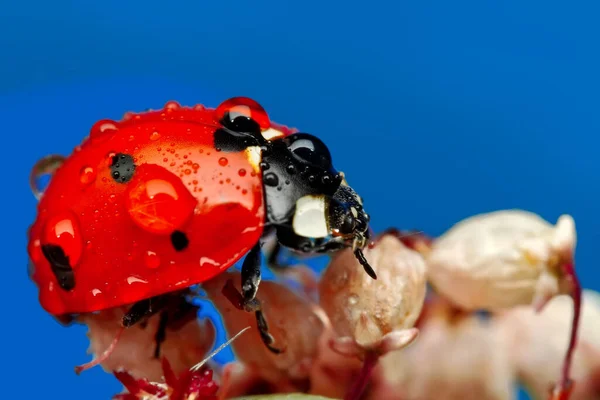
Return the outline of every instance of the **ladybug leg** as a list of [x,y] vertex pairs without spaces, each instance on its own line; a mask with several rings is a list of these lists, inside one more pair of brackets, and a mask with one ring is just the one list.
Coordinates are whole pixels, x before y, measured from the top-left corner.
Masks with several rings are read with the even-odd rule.
[[135,303],[123,317],[122,320],[122,326],[126,327],[130,327],[152,316],[166,307],[166,296],[156,296],[151,298],[142,300]]
[[155,336],[155,345],[154,358],[158,360],[160,356],[161,344],[165,341],[166,337],[166,329],[168,324],[169,318],[169,314],[167,310],[163,310],[160,314],[158,327]]
[[241,299],[239,293],[229,282],[224,287],[223,291],[226,296],[235,306],[248,312],[254,312],[256,317],[257,325],[261,338],[266,347],[272,352],[276,354],[281,353],[281,350],[273,347],[274,339],[269,332],[268,325],[263,313],[260,302],[256,297],[261,278],[261,245],[259,241],[250,251],[243,262],[241,274],[242,284]]

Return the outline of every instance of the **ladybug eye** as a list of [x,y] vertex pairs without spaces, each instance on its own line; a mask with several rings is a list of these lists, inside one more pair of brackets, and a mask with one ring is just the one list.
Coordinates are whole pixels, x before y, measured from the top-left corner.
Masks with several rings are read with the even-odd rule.
[[321,140],[314,136],[306,133],[297,133],[289,136],[284,139],[289,149],[295,157],[307,163],[324,168],[330,168],[332,164],[331,155],[326,145]]
[[220,123],[225,127],[235,132],[244,133],[251,133],[260,132],[263,130],[269,129],[270,125],[269,117],[263,107],[254,100],[244,97],[235,97],[225,101],[218,106],[216,110],[216,116]]

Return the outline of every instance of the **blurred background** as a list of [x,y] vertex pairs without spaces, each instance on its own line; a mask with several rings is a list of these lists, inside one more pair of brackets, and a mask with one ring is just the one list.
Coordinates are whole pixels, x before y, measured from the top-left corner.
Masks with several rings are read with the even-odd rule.
[[[600,172],[598,165],[600,85],[598,4],[594,2],[509,1],[499,2],[372,1],[359,3],[335,1],[175,1],[31,1],[3,1],[0,10],[0,116],[8,157],[4,202],[4,288],[0,291],[5,315],[2,327],[4,397],[11,398],[18,392],[29,398],[54,395],[67,399],[106,399],[121,390],[121,384],[98,368],[75,377],[73,366],[89,360],[84,327],[61,328],[38,304],[36,287],[27,278],[26,230],[35,217],[36,202],[28,186],[29,170],[38,159],[50,153],[69,154],[99,118],[119,119],[127,111],[161,107],[168,100],[212,106],[235,94],[254,98],[264,106],[273,120],[319,135],[330,147],[335,163],[365,200],[376,231],[393,225],[439,235],[459,220],[477,213],[512,207],[534,211],[553,223],[562,212],[574,215],[578,230],[577,266],[583,285],[600,290],[598,263]],[[231,355],[226,352],[219,355],[221,362]]]

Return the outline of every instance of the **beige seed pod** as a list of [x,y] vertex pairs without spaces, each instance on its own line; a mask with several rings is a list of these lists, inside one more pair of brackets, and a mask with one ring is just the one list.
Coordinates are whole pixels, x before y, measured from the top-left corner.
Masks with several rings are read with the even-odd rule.
[[393,352],[381,358],[366,400],[422,400],[426,399],[445,400],[507,400],[514,399],[514,375],[508,355],[508,341],[488,323],[471,314],[461,314],[441,303],[432,305],[424,321],[421,321],[419,338],[414,344],[400,352]]
[[340,337],[336,344],[341,352],[352,352],[352,346],[381,354],[404,347],[416,337],[418,331],[413,327],[422,309],[426,292],[426,271],[424,259],[419,253],[408,248],[394,234],[386,234],[379,238],[374,247],[364,250],[365,256],[376,272],[379,279],[374,280],[366,273],[350,249],[341,251],[334,255],[322,278],[319,286],[320,304],[328,316],[335,331]]
[[[232,335],[250,325],[251,329],[230,345],[241,365],[233,365],[223,372],[234,380],[238,377],[247,380],[262,380],[272,385],[290,388],[286,383],[307,380],[312,362],[316,354],[319,338],[324,328],[324,324],[316,310],[316,305],[302,295],[275,281],[261,281],[257,296],[261,303],[263,312],[269,327],[269,332],[275,340],[275,346],[284,350],[281,354],[274,354],[266,348],[262,341],[258,330],[254,313],[237,310],[221,292],[229,278],[237,289],[241,287],[241,275],[238,271],[222,274],[201,285],[207,294],[207,298],[214,304],[221,316],[228,334]],[[239,386],[239,383],[231,382],[232,387]],[[243,369],[244,373],[236,373]]]
[[[162,381],[163,371],[160,359],[154,359],[155,345],[155,338],[160,317],[156,315],[148,319],[147,324],[138,324],[124,330],[111,354],[101,365],[106,372],[124,369],[137,379],[144,378],[154,382]],[[172,330],[168,324],[165,340],[161,345],[161,355],[168,359],[175,373],[179,374],[193,366],[205,357],[213,346],[215,338],[215,328],[209,319],[200,320],[192,316],[182,324],[174,325]],[[102,353],[108,348],[120,329],[122,317],[125,313],[125,309],[113,308],[90,314],[83,314],[79,320],[88,326],[88,336],[90,340],[90,352],[97,356]]]
[[[496,323],[504,335],[510,342],[509,353],[522,381],[536,400],[546,400],[552,384],[560,374],[562,365],[570,334],[570,319],[573,313],[573,300],[568,296],[564,295],[553,298],[542,311],[536,314],[530,307],[519,307],[497,315]],[[573,353],[572,374],[575,384],[569,400],[600,400],[600,293],[588,290],[583,292],[581,321],[577,344]]]
[[554,226],[534,213],[520,210],[501,210],[468,218],[458,223],[436,240],[426,258],[430,282],[439,292],[459,307],[468,310],[483,309],[494,310],[512,307],[517,305],[532,304],[539,310],[552,297],[561,293],[568,293],[571,288],[567,283],[562,268],[567,263],[572,263],[576,242],[575,222],[570,215],[562,215]]

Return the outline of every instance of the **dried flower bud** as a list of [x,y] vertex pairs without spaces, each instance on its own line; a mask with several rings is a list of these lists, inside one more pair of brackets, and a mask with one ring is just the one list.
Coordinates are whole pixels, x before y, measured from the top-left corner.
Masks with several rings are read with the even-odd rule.
[[[510,342],[509,353],[521,379],[534,398],[543,400],[548,398],[548,394],[552,384],[560,374],[564,355],[569,341],[570,329],[570,318],[573,313],[573,302],[569,296],[558,296],[551,300],[541,313],[536,314],[530,307],[520,307],[504,312],[496,317],[497,325]],[[573,354],[572,373],[575,384],[569,400],[585,400],[600,399],[600,293],[586,290],[583,295],[581,321],[577,345]]]
[[513,399],[513,374],[508,355],[507,342],[502,335],[487,322],[471,314],[459,313],[442,303],[431,306],[420,330],[419,338],[414,344],[400,352],[394,352],[382,357],[366,400],[392,399],[415,400],[429,399],[442,400],[506,400]]
[[323,276],[319,288],[321,305],[329,317],[336,333],[341,337],[337,344],[341,347],[351,346],[351,342],[366,350],[372,350],[381,353],[401,348],[412,341],[416,336],[416,330],[411,330],[420,313],[424,302],[426,290],[426,274],[425,263],[421,255],[405,246],[395,235],[387,234],[378,239],[374,247],[365,250],[365,256],[376,271],[379,279],[375,280],[366,274],[350,249],[341,251],[335,255]]
[[[114,350],[110,355],[101,365],[105,371],[126,370],[135,378],[158,382],[162,380],[163,371],[160,359],[153,358],[156,346],[155,336],[158,328],[160,316],[156,315],[148,319],[147,324],[140,324],[124,330],[118,341]],[[173,321],[173,330],[168,324],[165,340],[161,345],[161,355],[167,358],[175,373],[179,374],[193,366],[206,355],[214,344],[215,334],[215,329],[210,320],[197,320],[196,315],[196,308],[190,310],[190,316],[183,321]],[[121,320],[125,312],[117,307],[92,314],[81,315],[80,321],[88,325],[88,336],[90,340],[90,351],[96,356],[106,350],[114,339],[121,326]]]
[[566,281],[562,266],[572,262],[576,241],[575,223],[571,216],[562,214],[555,227],[534,213],[518,210],[502,210],[468,218],[458,223],[436,240],[430,252],[426,257],[430,282],[438,291],[458,306],[467,310],[483,309],[492,310],[533,303],[538,310],[551,298],[557,294],[570,292],[571,288]]
[[308,379],[312,360],[316,353],[318,340],[323,330],[323,322],[315,311],[316,305],[301,295],[274,281],[261,281],[257,297],[261,302],[263,312],[269,327],[269,332],[274,338],[277,345],[285,349],[281,354],[274,354],[266,348],[261,339],[254,314],[249,312],[238,310],[221,292],[228,280],[232,279],[235,287],[241,287],[241,277],[239,272],[221,274],[207,282],[202,284],[207,296],[219,311],[228,333],[235,333],[249,325],[253,328],[233,343],[232,348],[238,360],[258,374],[263,380],[272,384],[282,384],[286,381]]

